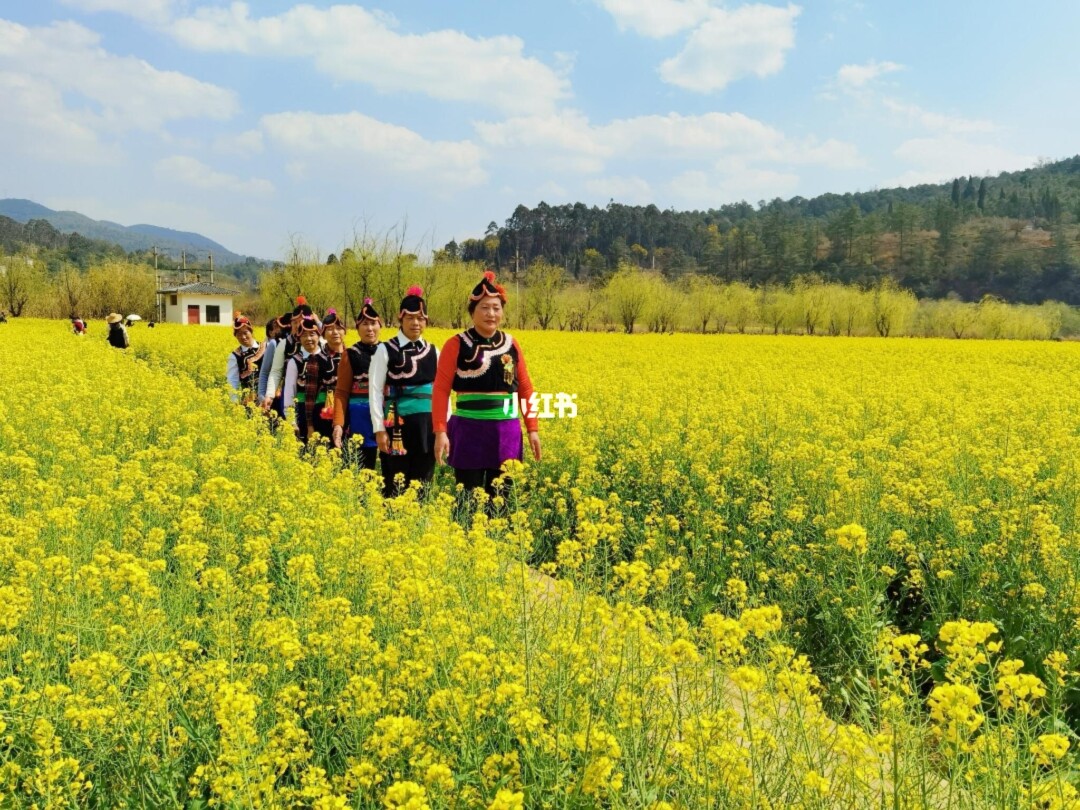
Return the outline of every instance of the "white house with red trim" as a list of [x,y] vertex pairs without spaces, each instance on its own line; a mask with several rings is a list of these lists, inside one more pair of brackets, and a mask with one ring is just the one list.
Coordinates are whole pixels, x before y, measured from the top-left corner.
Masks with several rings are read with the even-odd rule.
[[157,291],[161,301],[161,317],[163,322],[196,325],[214,325],[231,326],[233,322],[233,300],[240,292],[200,281],[198,282],[164,286]]

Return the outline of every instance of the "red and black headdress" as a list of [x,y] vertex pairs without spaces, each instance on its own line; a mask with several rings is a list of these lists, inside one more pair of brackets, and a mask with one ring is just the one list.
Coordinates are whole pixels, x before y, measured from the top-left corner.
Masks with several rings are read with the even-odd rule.
[[399,311],[399,319],[407,314],[416,315],[421,315],[426,318],[427,317],[426,306],[423,289],[418,285],[414,285],[406,291],[406,296],[402,299]]
[[300,318],[301,327],[299,333],[312,332],[321,334],[319,321],[313,315],[305,315]]
[[279,327],[284,330],[288,330],[290,328],[293,315],[292,312],[286,312],[277,318],[276,322]]
[[234,320],[233,331],[234,335],[239,335],[244,330],[253,331],[253,327],[251,321],[245,316],[237,312]]
[[373,305],[373,299],[365,297],[363,306],[357,314],[356,323],[358,325],[365,320],[375,321],[381,326],[383,322],[380,315],[375,309]]
[[305,296],[301,295],[296,298],[296,306],[292,312],[292,316],[313,316],[313,311],[307,303]]
[[320,333],[324,333],[328,326],[337,326],[338,328],[345,329],[345,327],[338,315],[335,309],[332,308],[327,310],[326,314],[322,321]]
[[484,273],[480,281],[474,288],[470,296],[470,301],[478,301],[485,297],[492,296],[499,297],[504,304],[507,302],[507,296],[504,287],[496,282],[496,274],[492,271],[487,269]]

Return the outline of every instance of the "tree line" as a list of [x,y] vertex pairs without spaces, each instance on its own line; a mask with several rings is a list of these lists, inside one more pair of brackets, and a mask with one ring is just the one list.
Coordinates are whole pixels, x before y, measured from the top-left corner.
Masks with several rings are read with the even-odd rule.
[[833,283],[874,286],[887,278],[921,298],[957,297],[974,303],[988,294],[1012,302],[1037,303],[1050,299],[1080,305],[1080,264],[1077,260],[1080,231],[1080,156],[994,177],[960,177],[948,183],[784,200],[733,203],[705,211],[660,210],[656,205],[628,206],[613,201],[603,208],[579,203],[553,206],[541,201],[534,209],[520,204],[502,226],[492,221],[482,236],[448,243],[435,254],[438,261],[482,262],[511,275],[539,260],[560,266],[576,281],[604,280],[625,263],[661,273],[666,279],[695,274],[756,286],[791,283],[798,277],[811,274]]

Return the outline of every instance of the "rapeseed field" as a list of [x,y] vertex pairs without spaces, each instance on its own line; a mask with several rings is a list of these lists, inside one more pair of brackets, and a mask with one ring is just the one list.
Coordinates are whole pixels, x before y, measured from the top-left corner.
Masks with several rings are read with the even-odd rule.
[[577,415],[541,420],[544,460],[510,470],[516,485],[492,510],[459,523],[449,474],[441,473],[429,498],[380,499],[380,481],[342,466],[331,451],[301,458],[290,435],[272,435],[223,390],[229,330],[136,327],[127,353],[108,348],[101,333],[76,338],[61,322],[19,321],[0,327],[7,349],[0,425],[0,807],[571,808],[1080,807],[1077,779],[1080,503],[1080,349],[1072,344],[804,337],[611,335],[527,332],[518,333],[538,392],[573,394]]

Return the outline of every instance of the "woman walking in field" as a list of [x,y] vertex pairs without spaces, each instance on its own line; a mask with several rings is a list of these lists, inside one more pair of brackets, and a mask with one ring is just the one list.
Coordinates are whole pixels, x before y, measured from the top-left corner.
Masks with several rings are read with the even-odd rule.
[[[490,497],[494,495],[493,481],[500,475],[503,463],[510,459],[521,460],[523,453],[522,429],[518,419],[523,417],[533,458],[542,458],[537,417],[519,408],[517,400],[528,402],[533,390],[522,350],[516,340],[500,329],[507,297],[504,288],[496,282],[495,274],[487,270],[470,295],[468,307],[474,325],[446,341],[440,356],[432,403],[436,459],[440,464],[447,460],[454,469],[456,480],[468,490],[482,487]],[[457,392],[456,407],[453,416],[446,417],[451,390]]]
[[395,476],[402,475],[404,488],[415,480],[425,484],[431,480],[434,469],[434,450],[431,413],[432,407],[431,394],[439,355],[434,346],[421,337],[427,322],[426,304],[421,286],[412,286],[400,303],[399,314],[400,329],[392,339],[379,345],[371,360],[369,370],[369,407],[373,430],[380,452],[384,482],[384,497],[393,497],[400,490]]
[[[263,406],[263,410],[271,419],[271,430],[276,429],[276,420],[284,417],[280,385],[274,391],[268,391],[271,373],[277,353],[290,329],[291,313],[286,313],[267,322],[265,331],[266,335],[264,356],[260,366],[258,386],[258,400]],[[268,398],[270,403],[266,405]]]
[[227,363],[226,378],[229,385],[237,393],[232,395],[235,402],[237,398],[247,407],[256,401],[259,375],[259,365],[264,356],[265,344],[261,345],[254,340],[252,324],[248,318],[238,313],[234,323],[233,332],[239,346],[231,352]]
[[345,351],[338,369],[338,380],[334,405],[333,444],[364,469],[375,470],[378,449],[370,413],[369,384],[370,363],[379,344],[379,336],[382,325],[382,319],[374,308],[372,299],[366,298],[363,306],[357,314],[356,325],[360,340]]
[[[300,349],[300,331],[304,318],[313,318],[313,312],[303,296],[298,296],[296,305],[289,318],[289,330],[280,345],[281,351],[275,351],[275,357],[272,364],[263,401],[263,411],[269,410],[273,405],[273,399],[282,388],[287,370],[289,361],[295,356]],[[284,416],[284,404],[281,411]]]
[[308,419],[306,401],[311,382],[308,378],[309,360],[321,351],[319,322],[312,316],[303,316],[295,323],[298,336],[298,351],[287,360],[285,366],[285,380],[283,390],[283,407],[287,411],[291,406],[294,410],[295,431],[298,439],[305,444],[314,432],[314,427]]
[[[329,309],[321,324],[319,331],[325,345],[306,359],[304,378],[304,401],[303,408],[305,433],[300,434],[306,444],[315,434],[332,441],[335,391],[337,385],[338,367],[343,355],[345,328],[334,309]],[[298,418],[302,409],[298,405]]]

